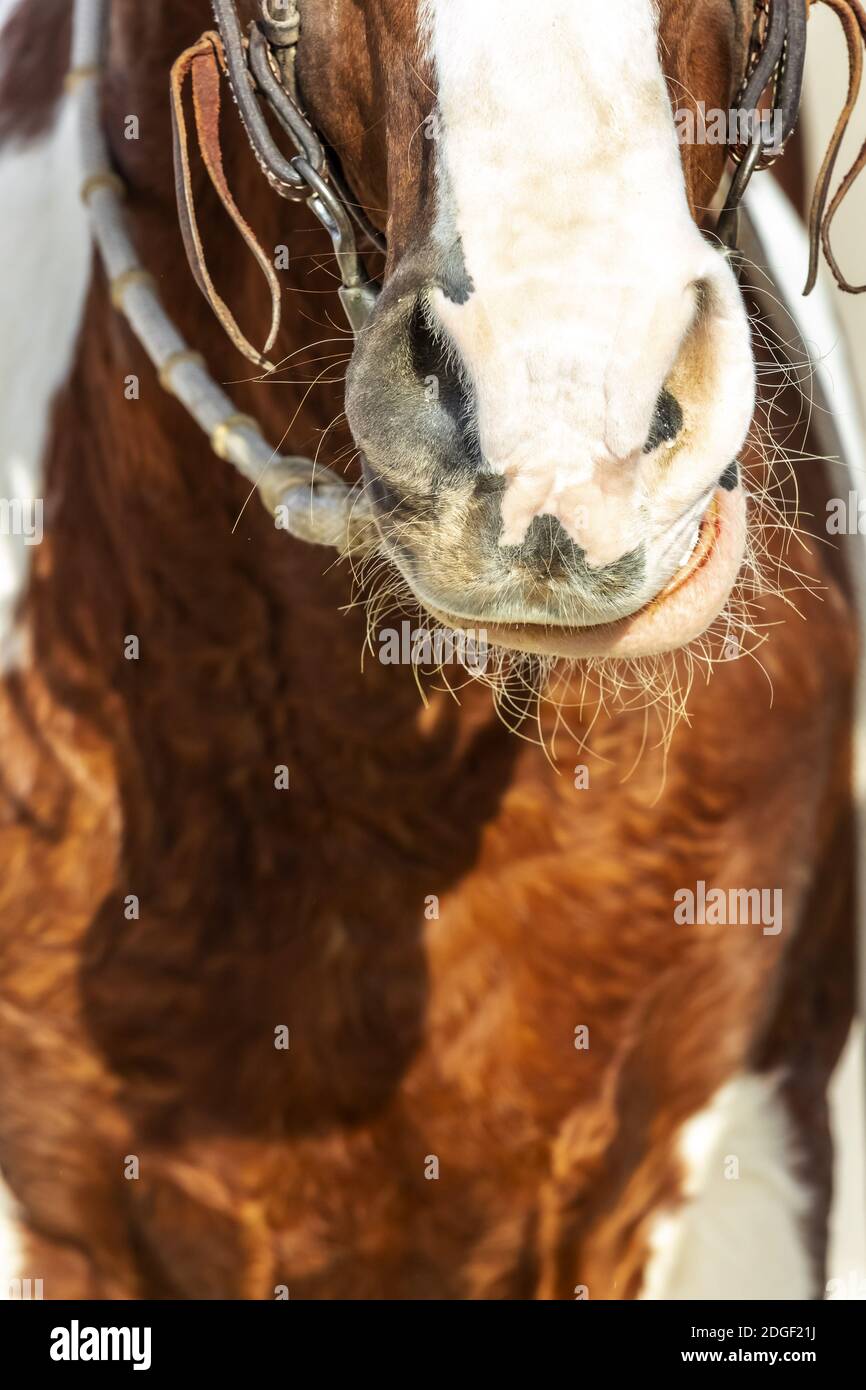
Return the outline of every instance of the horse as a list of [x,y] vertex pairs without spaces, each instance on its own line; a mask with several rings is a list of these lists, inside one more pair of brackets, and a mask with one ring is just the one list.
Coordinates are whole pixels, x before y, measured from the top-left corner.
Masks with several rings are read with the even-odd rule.
[[[62,0],[12,6],[2,41],[0,176],[11,190],[17,259],[7,262],[7,322],[23,330],[4,378],[4,454],[17,460],[15,496],[39,500],[42,533],[13,536],[3,594],[0,1165],[7,1191],[4,1260],[9,1279],[41,1279],[45,1298],[814,1299],[825,1291],[832,1155],[826,1093],[855,1009],[857,582],[822,523],[839,485],[805,409],[795,364],[738,283],[738,260],[715,232],[765,148],[742,149],[736,196],[725,194],[728,146],[676,140],[675,111],[727,109],[745,81],[791,91],[805,6],[735,0],[349,0],[227,7],[201,0],[112,0],[103,60],[70,69],[71,9]],[[245,128],[253,82],[229,65],[262,54],[257,85],[295,85],[298,107],[318,136],[328,165],[253,157]],[[159,295],[184,343],[203,348],[231,410],[208,439],[187,409],[203,360],[172,343],[158,359],[117,311],[145,320]],[[383,659],[382,632],[409,627],[479,632],[488,660],[472,665]],[[111,273],[94,257],[86,216],[104,207],[105,236],[117,235],[119,188],[142,268]],[[76,104],[83,86],[110,164],[83,180]],[[762,57],[783,12],[788,48],[764,78]],[[276,522],[254,495],[273,456],[281,486],[271,495]],[[228,74],[243,122],[218,85]]]

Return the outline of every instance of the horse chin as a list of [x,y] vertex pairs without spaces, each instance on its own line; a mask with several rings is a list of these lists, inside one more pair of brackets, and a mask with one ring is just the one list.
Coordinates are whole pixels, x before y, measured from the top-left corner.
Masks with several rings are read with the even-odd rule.
[[[653,600],[631,616],[603,625],[570,628],[553,624],[519,623],[503,625],[472,619],[474,631],[483,628],[488,644],[516,652],[565,659],[631,659],[660,655],[684,647],[705,633],[724,609],[742,567],[746,541],[746,498],[741,486],[732,491],[716,490],[705,514],[697,545],[686,563]],[[425,599],[425,606],[440,624],[459,630],[467,626],[467,618],[436,609]]]

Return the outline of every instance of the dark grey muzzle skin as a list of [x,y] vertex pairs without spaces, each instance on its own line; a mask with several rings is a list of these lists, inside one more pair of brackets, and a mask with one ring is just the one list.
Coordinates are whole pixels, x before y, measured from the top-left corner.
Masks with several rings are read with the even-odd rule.
[[430,289],[440,278],[403,268],[390,279],[357,343],[347,376],[346,412],[352,433],[363,457],[365,475],[386,549],[416,594],[438,609],[465,619],[585,624],[623,617],[639,608],[645,588],[646,562],[641,548],[603,569],[590,570],[581,551],[553,516],[535,517],[521,545],[501,546],[504,478],[488,469],[478,443],[472,390],[452,353],[443,349],[428,327],[423,305]]

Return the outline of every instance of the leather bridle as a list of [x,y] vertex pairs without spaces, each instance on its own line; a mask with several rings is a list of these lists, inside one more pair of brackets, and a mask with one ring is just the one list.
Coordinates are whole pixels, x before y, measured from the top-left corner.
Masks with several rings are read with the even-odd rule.
[[734,103],[737,108],[757,116],[766,92],[770,94],[770,109],[780,113],[781,131],[765,144],[761,121],[753,119],[753,140],[749,148],[733,151],[736,168],[716,230],[721,241],[736,253],[740,209],[747,186],[754,172],[770,167],[782,153],[798,122],[806,56],[808,15],[813,4],[825,3],[840,20],[846,40],[849,62],[848,93],[818,175],[809,216],[810,261],[804,293],[809,294],[816,284],[821,249],[839,288],[848,293],[866,293],[866,285],[853,286],[841,271],[832,247],[831,231],[834,218],[853,184],[866,165],[866,142],[831,200],[829,192],[838,156],[856,106],[862,83],[866,37],[866,10],[862,0],[754,0],[749,56],[744,81]]
[[[751,146],[731,152],[737,165],[716,229],[719,239],[733,251],[737,246],[740,210],[747,187],[754,173],[771,166],[781,155],[796,126],[800,110],[805,61],[808,0],[755,0],[746,73],[733,104],[736,109],[750,114],[753,130]],[[764,125],[757,117],[764,95],[768,90],[772,93],[771,109],[781,113],[781,131],[774,131],[772,144],[764,141]]]
[[[220,84],[226,78],[254,155],[272,190],[289,201],[306,203],[330,235],[341,280],[339,296],[353,333],[361,331],[376,301],[378,286],[367,275],[357,247],[356,226],[373,248],[385,251],[384,240],[348,193],[315,128],[302,111],[297,92],[295,63],[300,34],[300,17],[297,0],[261,0],[261,16],[243,32],[234,0],[211,0],[218,31],[208,31],[175,61],[171,83],[175,173],[179,219],[190,266],[199,286],[234,345],[252,361],[267,370],[273,369],[266,356],[279,329],[281,295],[279,283],[265,254],[234,201],[223,173],[220,139]],[[262,353],[249,343],[210,279],[196,217],[183,97],[187,78],[191,78],[196,132],[206,168],[216,192],[256,258],[268,282],[272,304],[271,330]],[[288,159],[272,136],[265,112],[270,112],[297,151]]]
[[[364,215],[360,205],[349,198],[333,164],[329,164],[321,138],[299,105],[294,65],[300,36],[299,0],[261,0],[261,18],[251,23],[245,39],[234,0],[211,0],[219,31],[231,90],[255,156],[271,186],[285,199],[306,202],[331,236],[342,281],[340,296],[349,322],[355,332],[363,326],[375,302],[377,287],[367,279],[358,253],[353,220],[375,248],[385,250],[385,241]],[[297,154],[288,161],[273,141],[258,102],[265,103],[295,147]]]
[[[238,19],[235,0],[212,0],[232,91],[256,157],[271,185],[284,197],[305,199],[331,233],[344,282],[342,294],[350,323],[363,322],[375,299],[376,289],[359,271],[354,238],[345,225],[347,207],[372,243],[384,251],[384,241],[347,196],[335,168],[328,168],[322,141],[301,108],[295,73],[295,57],[301,33],[300,0],[261,0],[261,17],[250,25],[245,38]],[[731,150],[736,167],[717,222],[716,235],[731,251],[736,252],[740,212],[745,192],[754,173],[768,168],[782,155],[799,119],[806,56],[808,15],[812,0],[754,0],[746,70],[733,107],[748,114],[753,134],[749,146]],[[829,227],[839,202],[826,211],[829,176],[819,180],[811,218],[812,246],[807,294],[816,280],[819,242],[823,241],[827,259],[841,288],[854,292],[839,270],[829,244]],[[866,13],[861,0],[813,0],[830,6],[840,18],[848,39],[852,84],[859,88],[858,70],[862,65],[862,42],[866,37]],[[257,100],[269,106],[299,152],[288,163],[272,141]],[[830,175],[856,99],[851,90],[829,154]],[[759,116],[767,93],[771,110],[780,115],[769,136]],[[851,176],[852,180],[866,159],[865,151]]]
[[[373,244],[384,250],[384,239],[359,214],[358,205],[347,199],[333,168],[328,168],[323,143],[301,107],[296,78],[296,55],[301,33],[300,0],[261,0],[261,15],[243,34],[235,0],[211,0],[220,35],[213,35],[212,57],[224,70],[254,154],[271,187],[284,198],[306,201],[332,237],[343,283],[340,293],[353,330],[363,325],[375,300],[376,286],[364,278],[346,208],[350,209]],[[734,105],[756,118],[765,93],[772,93],[772,108],[781,112],[781,132],[774,131],[772,144],[765,143],[763,122],[753,118],[753,140],[749,147],[732,151],[736,167],[717,224],[716,235],[732,251],[736,251],[741,204],[752,175],[778,160],[796,126],[799,114],[805,61],[808,0],[755,0],[746,72]],[[298,154],[287,161],[271,136],[259,103],[269,108],[293,143]],[[189,259],[198,283],[202,286],[201,257],[194,246]],[[236,343],[235,327],[211,299],[212,305]],[[179,196],[182,226],[187,226],[189,198]],[[198,123],[201,143],[207,139],[207,122]],[[177,61],[183,66],[192,49]]]
[[[379,289],[366,273],[355,236],[358,227],[373,248],[384,249],[383,239],[350,198],[322,140],[303,111],[295,77],[295,60],[301,33],[300,0],[260,0],[260,16],[244,35],[234,0],[211,0],[217,27],[179,58],[172,72],[176,178],[181,226],[193,274],[233,341],[257,363],[268,368],[267,358],[247,342],[210,280],[195,216],[183,100],[186,77],[192,80],[196,128],[205,165],[216,190],[268,278],[274,305],[267,352],[279,325],[279,287],[272,267],[227,188],[219,141],[220,81],[226,78],[257,161],[271,187],[283,198],[306,202],[330,234],[341,277],[340,297],[354,334],[363,331]],[[240,413],[211,377],[201,356],[186,344],[160,302],[154,281],[139,261],[122,209],[123,184],[111,163],[102,126],[100,97],[109,0],[75,0],[72,63],[67,84],[78,106],[84,176],[82,188],[115,306],[122,311],[157,369],[161,384],[178,398],[209,437],[214,451],[250,480],[281,527],[300,539],[355,553],[377,545],[374,517],[364,487],[350,486],[328,468],[270,450],[255,419]],[[800,103],[809,5],[820,0],[755,0],[749,61],[738,103],[756,116],[767,91],[782,114],[782,136],[771,145],[764,142],[762,121],[755,119],[751,145],[735,153],[738,162],[717,227],[717,236],[736,253],[738,214],[753,172],[777,159],[796,124]],[[861,86],[866,20],[862,0],[823,0],[841,20],[849,47],[849,91],[816,186],[810,219],[811,254],[808,289],[814,284],[820,244],[841,288],[860,293],[841,274],[830,247],[830,225],[846,193],[866,162],[866,144],[828,206],[830,179]],[[268,109],[296,150],[288,159],[271,136],[264,111]]]

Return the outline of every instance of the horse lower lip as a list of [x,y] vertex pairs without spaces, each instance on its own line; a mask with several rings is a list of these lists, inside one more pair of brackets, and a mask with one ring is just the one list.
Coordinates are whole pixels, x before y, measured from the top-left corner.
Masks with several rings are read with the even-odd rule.
[[[657,655],[684,645],[701,635],[722,611],[741,566],[745,545],[745,496],[741,489],[734,492],[716,491],[702,521],[697,545],[686,566],[677,571],[661,592],[634,615],[601,626],[578,628],[528,623],[505,626],[483,623],[489,643],[512,650],[564,658],[628,658]],[[465,621],[430,608],[437,620],[451,627],[465,626]]]

